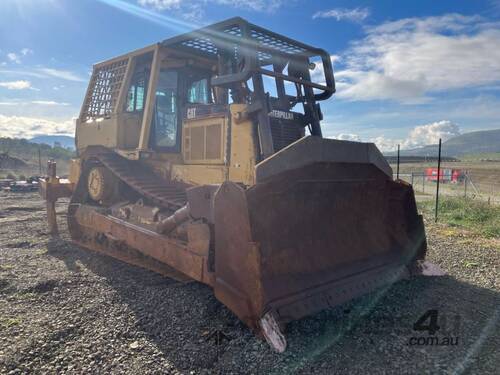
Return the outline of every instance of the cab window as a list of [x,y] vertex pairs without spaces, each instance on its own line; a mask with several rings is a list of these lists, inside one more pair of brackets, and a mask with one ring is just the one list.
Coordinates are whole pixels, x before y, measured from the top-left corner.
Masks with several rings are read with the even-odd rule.
[[139,71],[141,72],[136,72],[132,78],[129,90],[127,95],[126,108],[126,112],[138,112],[143,111],[144,107],[145,96],[146,84],[146,71]]
[[161,148],[172,149],[176,148],[178,135],[177,100],[178,75],[176,71],[168,70],[162,70],[160,73],[155,98],[153,123],[155,146]]
[[209,92],[209,86],[207,78],[203,78],[192,82],[188,85],[187,98],[187,102],[190,104],[208,104],[211,102]]

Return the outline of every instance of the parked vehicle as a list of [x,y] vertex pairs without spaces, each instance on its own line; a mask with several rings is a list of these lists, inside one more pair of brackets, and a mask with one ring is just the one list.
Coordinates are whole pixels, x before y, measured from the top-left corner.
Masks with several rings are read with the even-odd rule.
[[[455,184],[460,182],[464,180],[465,175],[463,171],[458,169],[446,168],[441,168],[440,173],[440,182],[449,183],[455,183]],[[438,168],[432,167],[426,169],[425,172],[426,180],[429,181],[436,182],[438,178]]]

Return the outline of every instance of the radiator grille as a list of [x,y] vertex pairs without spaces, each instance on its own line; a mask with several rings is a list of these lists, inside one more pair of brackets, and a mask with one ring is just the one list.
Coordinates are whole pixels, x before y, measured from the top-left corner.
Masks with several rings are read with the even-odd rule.
[[224,129],[225,123],[223,119],[204,119],[202,120],[192,120],[184,122],[183,138],[184,150],[183,148],[184,161],[188,164],[220,164],[224,162]]
[[271,119],[271,130],[273,141],[274,151],[276,152],[303,137],[304,133],[304,129],[300,126],[294,122],[277,119]]

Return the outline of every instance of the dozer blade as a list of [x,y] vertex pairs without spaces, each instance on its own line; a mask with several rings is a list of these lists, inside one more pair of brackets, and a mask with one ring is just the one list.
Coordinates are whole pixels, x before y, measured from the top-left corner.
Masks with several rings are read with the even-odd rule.
[[250,326],[261,332],[276,350],[283,351],[287,345],[278,327],[288,322],[339,304],[382,286],[409,276],[417,261],[423,260],[426,250],[426,240],[422,218],[417,213],[413,190],[409,184],[393,181],[384,165],[374,160],[368,152],[364,159],[349,162],[323,154],[308,164],[292,169],[285,163],[273,174],[269,174],[254,186],[246,190],[231,182],[224,183],[215,197],[215,234],[216,252],[215,265],[216,279],[214,287],[216,296]]

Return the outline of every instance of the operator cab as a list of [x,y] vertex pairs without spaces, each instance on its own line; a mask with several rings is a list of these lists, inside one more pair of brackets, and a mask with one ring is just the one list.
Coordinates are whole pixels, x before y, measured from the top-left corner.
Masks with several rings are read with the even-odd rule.
[[80,152],[90,145],[100,145],[110,148],[131,159],[140,159],[141,155],[157,157],[161,154],[176,154],[186,162],[222,162],[228,158],[226,141],[231,127],[231,108],[239,108],[237,116],[253,123],[252,135],[257,161],[265,159],[305,135],[307,129],[311,135],[321,136],[320,121],[322,117],[319,101],[329,98],[335,90],[331,60],[326,52],[256,26],[240,18],[235,18],[188,33],[96,65],[77,124],[77,148]]
[[180,109],[190,105],[208,105],[212,104],[212,100],[209,86],[210,74],[208,73],[193,69],[166,69],[160,71],[159,77],[156,90],[152,122],[151,126],[152,130],[150,138],[150,147],[158,151],[169,152],[180,152],[181,142],[182,115]]

